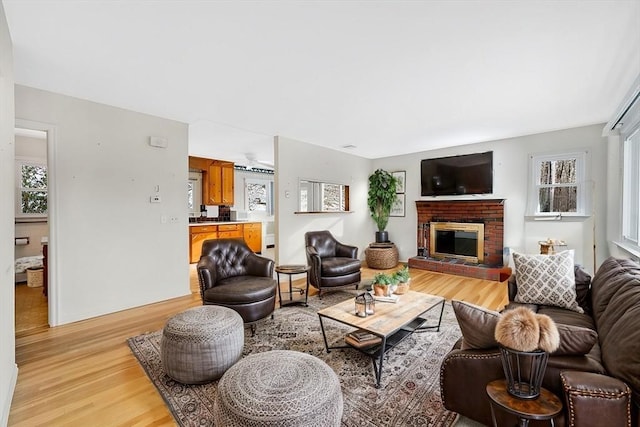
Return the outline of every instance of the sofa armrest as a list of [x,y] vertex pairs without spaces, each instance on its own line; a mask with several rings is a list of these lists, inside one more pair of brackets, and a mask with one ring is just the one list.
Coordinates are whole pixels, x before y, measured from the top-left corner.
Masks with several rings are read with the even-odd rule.
[[274,261],[268,258],[253,254],[248,254],[246,261],[246,273],[252,276],[269,277],[273,277],[274,265],[275,265]]
[[215,286],[217,279],[215,264],[212,258],[208,256],[202,256],[198,262],[197,266],[197,270],[200,290],[201,297],[204,302],[204,291]]
[[346,245],[339,242],[336,242],[336,256],[341,257],[352,258],[357,259],[358,248],[354,246]]
[[631,426],[631,392],[629,387],[623,382],[613,377],[599,374],[579,371],[563,371],[560,375],[563,386],[565,402],[567,409],[567,426],[594,427],[607,425],[616,426]]
[[446,355],[441,365],[440,378],[441,395],[445,408],[463,415],[486,425],[492,425],[492,421],[489,398],[486,393],[486,384],[496,379],[504,378],[504,372],[498,348],[489,350],[464,350],[454,349]]
[[309,276],[310,282],[314,287],[319,287],[321,282],[321,259],[315,247],[311,246],[307,246],[306,249],[307,260],[310,267]]

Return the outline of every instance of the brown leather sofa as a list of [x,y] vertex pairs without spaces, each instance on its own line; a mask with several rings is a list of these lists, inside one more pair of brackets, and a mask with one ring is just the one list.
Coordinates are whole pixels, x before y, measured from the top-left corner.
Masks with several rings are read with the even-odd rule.
[[329,231],[311,231],[305,233],[306,253],[307,261],[310,268],[309,278],[312,286],[316,287],[319,291],[319,296],[321,296],[323,290],[352,285],[358,286],[361,279],[361,262],[358,258],[358,247],[347,245],[337,241]]
[[238,312],[246,323],[251,324],[253,332],[255,329],[255,322],[274,313],[277,287],[276,281],[273,277],[274,264],[272,260],[257,255],[248,247],[244,241],[237,239],[217,239],[204,241],[202,249],[202,254],[197,266],[201,297],[204,305],[212,304],[228,307]]
[[[585,310],[584,314],[560,308],[548,306],[526,305],[536,311],[548,315],[558,324],[586,327],[596,330],[598,338],[592,349],[585,355],[550,355],[542,386],[559,396],[564,403],[563,413],[555,419],[556,426],[640,426],[640,265],[630,260],[609,258],[602,263],[593,279],[582,269],[576,267],[576,284],[579,304]],[[495,379],[505,378],[498,349],[461,350],[461,340],[442,362],[440,380],[442,398],[445,408],[487,425],[492,423],[489,403],[485,389],[487,383]],[[499,425],[513,425],[518,421],[504,411],[496,410]],[[509,282],[509,298],[512,302],[517,292],[517,284],[512,276]],[[519,305],[511,302],[507,308]]]

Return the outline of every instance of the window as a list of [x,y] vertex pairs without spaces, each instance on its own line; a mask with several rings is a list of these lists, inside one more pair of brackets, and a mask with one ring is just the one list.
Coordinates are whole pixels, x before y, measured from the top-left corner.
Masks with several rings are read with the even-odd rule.
[[18,159],[16,162],[16,171],[17,175],[16,182],[17,186],[16,209],[16,217],[46,217],[48,212],[48,206],[47,199],[48,193],[47,189],[48,185],[47,167],[44,162],[36,160]]
[[640,125],[635,128],[633,133],[624,139],[623,146],[623,168],[622,233],[623,241],[636,247],[640,247],[639,240],[640,218]]
[[269,216],[274,215],[273,204],[273,181],[269,180],[251,179],[246,179],[245,183],[246,209],[250,212],[262,212]]
[[587,151],[579,152],[541,155],[531,155],[532,186],[530,190],[529,205],[528,211],[530,215],[540,216],[551,215],[570,215],[587,216],[587,195],[585,190],[586,172],[586,159]]
[[305,180],[299,180],[299,212],[345,212],[349,211],[349,186],[346,185]]

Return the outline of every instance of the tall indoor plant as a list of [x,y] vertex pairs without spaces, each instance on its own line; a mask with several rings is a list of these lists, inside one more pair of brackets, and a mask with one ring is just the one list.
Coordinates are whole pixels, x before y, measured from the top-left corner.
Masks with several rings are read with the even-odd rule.
[[378,228],[376,235],[376,243],[389,242],[388,233],[385,229],[387,225],[391,209],[396,197],[396,189],[397,181],[390,173],[382,169],[377,169],[369,178],[368,204],[372,217]]

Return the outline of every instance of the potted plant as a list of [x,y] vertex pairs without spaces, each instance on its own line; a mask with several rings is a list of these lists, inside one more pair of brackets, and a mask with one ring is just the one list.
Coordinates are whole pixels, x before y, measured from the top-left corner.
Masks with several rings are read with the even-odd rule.
[[383,273],[379,273],[374,276],[372,284],[375,296],[390,296],[392,292],[391,289],[392,285],[397,282],[391,275]]
[[402,294],[406,293],[409,289],[409,283],[410,279],[409,268],[405,265],[404,267],[394,273],[394,277],[395,277],[398,283],[397,289],[395,291],[396,294]]
[[385,229],[387,225],[391,209],[396,197],[396,189],[397,181],[390,173],[382,169],[377,169],[373,174],[369,176],[368,205],[372,217],[378,228],[376,235],[376,243],[380,243],[389,242],[388,233]]

